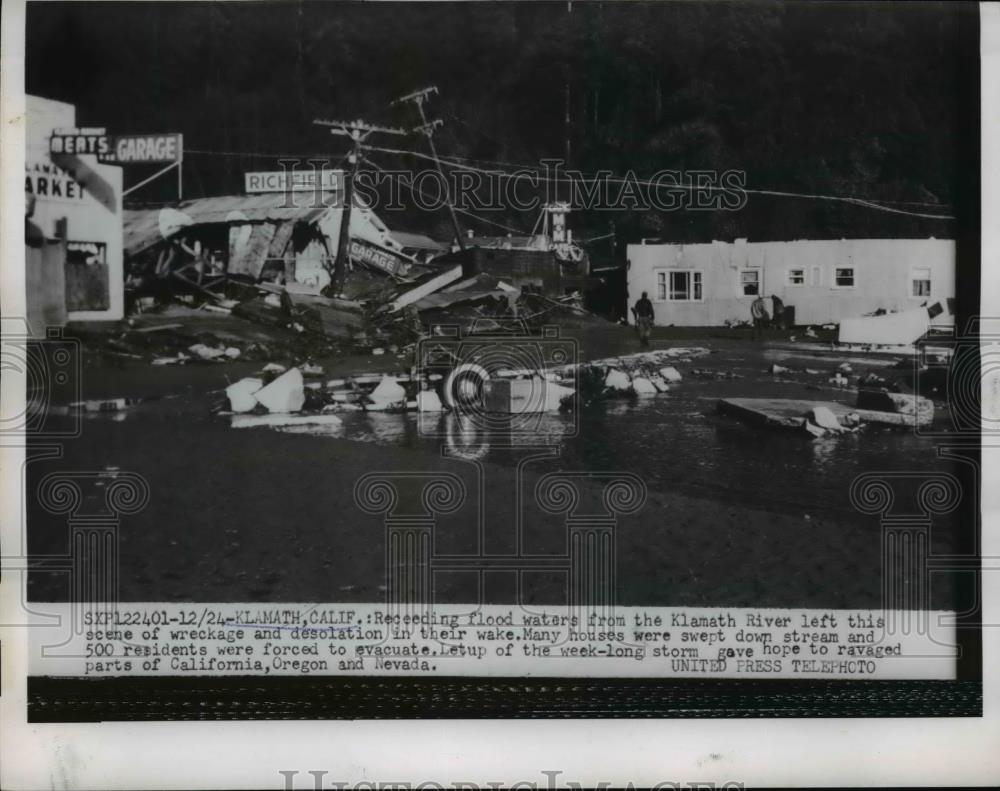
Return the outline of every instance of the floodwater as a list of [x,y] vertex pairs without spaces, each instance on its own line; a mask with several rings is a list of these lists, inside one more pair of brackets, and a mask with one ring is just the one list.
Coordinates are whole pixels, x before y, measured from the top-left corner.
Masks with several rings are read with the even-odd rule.
[[[720,353],[675,366],[685,373],[692,369],[720,371],[740,378],[701,377],[688,374],[668,392],[649,397],[612,400],[572,413],[542,413],[512,420],[510,426],[483,425],[484,419],[450,414],[403,414],[348,412],[340,414],[343,425],[330,427],[300,426],[281,428],[282,432],[330,437],[451,455],[514,467],[528,446],[557,448],[563,470],[627,471],[640,475],[650,489],[787,512],[856,514],[850,503],[850,486],[860,474],[879,472],[931,473],[951,469],[950,462],[939,459],[934,438],[909,430],[867,426],[855,433],[814,439],[802,433],[746,425],[733,418],[716,414],[716,402],[723,397],[769,397],[849,402],[849,394],[828,384],[829,372],[844,359],[761,350],[749,357],[741,350],[740,355]],[[779,378],[766,373],[768,364],[777,361],[785,365],[802,362],[823,373]],[[886,373],[885,361],[850,358],[856,372]],[[936,427],[947,421],[947,415],[939,415]]]
[[[102,373],[85,397],[142,396],[147,387],[160,387],[155,398],[115,413],[88,415],[77,438],[65,441],[58,457],[40,455],[26,467],[30,552],[58,558],[66,552],[67,520],[31,502],[31,495],[49,472],[134,472],[150,483],[149,504],[120,523],[120,596],[123,601],[379,601],[386,577],[383,517],[360,512],[353,487],[368,472],[442,471],[464,476],[470,504],[436,522],[435,547],[450,555],[479,551],[564,553],[564,515],[542,514],[518,497],[549,471],[627,472],[641,477],[649,493],[641,512],[620,518],[617,551],[619,602],[645,605],[874,607],[881,601],[882,538],[879,518],[851,507],[850,486],[859,474],[877,472],[910,474],[896,480],[898,512],[919,512],[910,490],[929,477],[955,471],[960,464],[938,455],[935,440],[909,430],[865,428],[856,433],[815,440],[806,434],[753,427],[716,413],[716,401],[724,397],[774,397],[848,401],[851,394],[830,387],[826,380],[841,358],[798,360],[786,351],[721,342],[706,356],[673,363],[684,378],[667,392],[641,399],[610,401],[573,412],[532,415],[514,424],[481,428],[475,420],[446,415],[341,412],[342,424],[334,427],[232,428],[228,417],[213,414],[226,381],[251,373],[235,364],[166,372],[146,366]],[[65,577],[40,571],[29,578],[31,597],[39,601],[65,597]],[[460,573],[435,573],[436,595],[443,601],[468,601],[479,593],[464,587]],[[956,521],[950,515],[934,520],[931,550],[945,555],[956,550]],[[559,602],[562,582],[540,577],[521,591],[538,601]],[[773,376],[766,372],[771,362],[822,373]],[[85,493],[82,508],[100,510],[103,497],[99,489]],[[947,588],[933,589],[936,607],[955,606]],[[508,536],[519,507],[525,516],[523,536]],[[508,602],[509,591],[483,595]],[[885,362],[872,361],[871,370],[885,372]],[[485,523],[485,548],[475,533]]]

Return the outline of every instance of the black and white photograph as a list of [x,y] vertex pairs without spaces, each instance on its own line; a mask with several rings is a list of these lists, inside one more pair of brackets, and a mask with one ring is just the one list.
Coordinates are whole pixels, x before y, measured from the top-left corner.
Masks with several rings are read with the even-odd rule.
[[[165,2],[32,2],[5,13],[3,409],[4,490],[3,627],[25,645],[13,676],[25,684],[19,717],[30,726],[196,720],[769,719],[895,718],[982,719],[986,595],[989,437],[996,425],[998,319],[990,318],[982,196],[987,195],[986,10],[966,2],[524,2]],[[320,780],[316,765],[281,764],[259,781],[272,788],[344,788],[348,776]],[[87,787],[98,776],[60,767],[59,787]],[[557,788],[557,761],[521,779]],[[707,774],[740,788],[749,780],[719,765]],[[20,191],[9,176],[24,164],[22,247]]]

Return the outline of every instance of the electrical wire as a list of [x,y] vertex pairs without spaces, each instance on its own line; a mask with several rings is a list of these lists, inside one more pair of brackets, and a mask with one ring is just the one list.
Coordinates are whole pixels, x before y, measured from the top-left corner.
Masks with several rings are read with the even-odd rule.
[[[739,191],[748,194],[846,203],[885,212],[928,219],[943,220],[956,220],[955,216],[908,211],[859,197],[825,195],[778,190],[742,187]],[[648,186],[673,190],[699,190],[735,192],[735,189],[708,185],[701,186],[677,184],[664,185],[641,179],[628,179],[614,176],[583,178],[576,178],[540,175],[532,171],[541,181],[556,182],[590,182],[602,180],[612,183],[626,183],[631,181],[640,186]],[[468,165],[454,163],[445,158],[434,158],[421,152],[366,145],[367,150],[398,155],[411,156],[448,165],[456,169],[504,178],[523,178],[525,173],[512,173],[502,170],[487,170]],[[526,167],[521,170],[531,170]]]
[[[471,212],[456,207],[452,207],[454,211],[486,224],[494,226],[519,235],[526,235],[522,229],[516,228],[483,218]],[[437,199],[420,189],[411,184],[402,183],[412,192],[415,192],[425,197],[432,199]],[[365,161],[382,174],[387,172],[369,157],[365,157]]]
[[[734,189],[708,185],[661,184],[643,179],[628,179],[611,175],[579,174],[580,178],[540,174],[529,166],[499,161],[457,157],[440,157],[436,160],[429,155],[416,151],[368,145],[364,145],[365,150],[404,156],[412,156],[460,170],[504,178],[525,178],[524,170],[533,173],[539,180],[558,183],[606,181],[610,183],[625,183],[631,181],[638,185],[675,190],[735,191]],[[775,197],[845,203],[884,212],[926,219],[955,221],[955,215],[936,214],[899,209],[887,204],[950,207],[940,204],[911,201],[878,201],[852,196],[840,196],[797,192],[793,191],[743,187],[739,190],[747,194]],[[200,149],[185,149],[186,154],[210,156],[228,156],[244,158],[296,159],[303,160],[329,157],[329,153],[314,153],[308,154],[219,151]],[[479,162],[515,168],[521,173],[501,169],[489,170],[469,165],[464,162]],[[345,153],[330,168],[338,168],[348,158]]]

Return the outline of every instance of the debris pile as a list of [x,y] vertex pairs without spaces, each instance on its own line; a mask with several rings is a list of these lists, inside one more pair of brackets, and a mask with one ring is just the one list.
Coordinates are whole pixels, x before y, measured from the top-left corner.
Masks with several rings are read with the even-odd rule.
[[816,405],[806,412],[802,426],[806,432],[816,438],[822,437],[831,434],[839,434],[857,431],[861,424],[859,414],[852,412],[838,418],[828,406]]
[[453,372],[447,376],[435,373],[416,374],[403,372],[363,374],[325,380],[296,367],[280,371],[281,366],[268,365],[256,376],[246,377],[228,386],[225,391],[226,402],[218,414],[231,416],[233,427],[276,426],[311,424],[340,425],[334,413],[359,411],[438,413],[473,406],[478,411],[508,414],[554,411],[570,408],[569,400],[575,393],[574,381],[551,381],[539,376],[525,376],[511,372],[505,377],[495,376],[468,383],[458,381]]
[[865,425],[905,428],[928,425],[933,420],[933,403],[918,396],[910,396],[904,400],[871,401],[860,395],[855,408],[839,402],[775,398],[728,398],[717,401],[717,412],[738,418],[746,422],[766,427],[803,430],[815,437],[852,432]]
[[[580,364],[566,366],[555,372],[562,377],[574,374],[579,378],[582,406],[588,406],[607,399],[655,396],[669,391],[671,385],[681,382],[683,377],[678,369],[672,365],[663,365],[669,361],[681,361],[692,362],[694,358],[710,354],[708,349],[701,347],[677,347],[596,360]],[[693,369],[692,373],[697,376],[699,369]],[[727,372],[718,372],[722,376],[726,376]]]

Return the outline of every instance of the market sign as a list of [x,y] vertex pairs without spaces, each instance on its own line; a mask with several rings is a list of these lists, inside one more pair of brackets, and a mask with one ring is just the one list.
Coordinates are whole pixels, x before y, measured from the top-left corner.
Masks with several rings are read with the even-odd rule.
[[129,135],[117,135],[112,138],[110,151],[98,155],[101,161],[116,164],[169,163],[181,162],[183,158],[183,135],[179,133],[165,133],[163,134]]
[[251,172],[245,173],[245,190],[248,194],[272,192],[315,191],[338,191],[341,171],[327,170],[306,169],[302,170],[275,171],[271,172]]
[[403,258],[363,240],[355,238],[350,243],[350,256],[352,260],[382,270],[393,276],[398,274],[407,261]]

